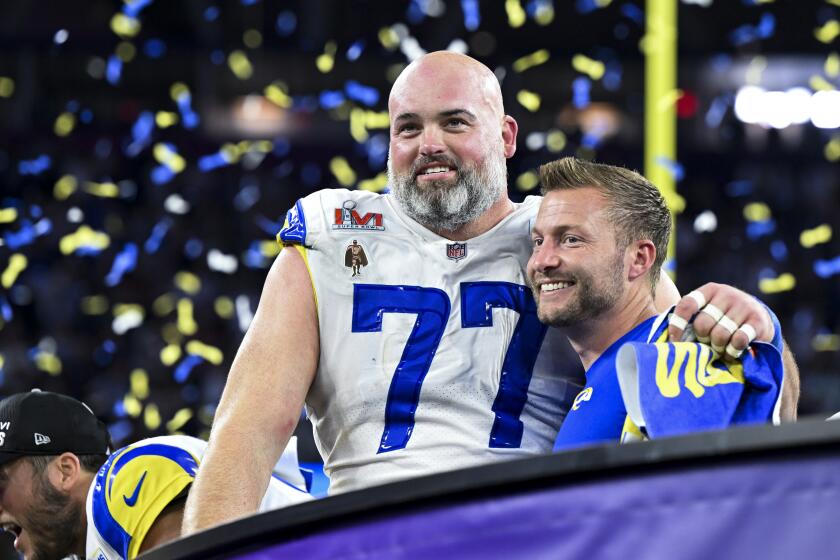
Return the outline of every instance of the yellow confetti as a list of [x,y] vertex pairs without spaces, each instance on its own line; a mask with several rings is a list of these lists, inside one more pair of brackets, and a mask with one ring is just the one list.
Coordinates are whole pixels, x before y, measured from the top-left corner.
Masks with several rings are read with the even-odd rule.
[[240,50],[234,50],[229,54],[227,62],[229,67],[236,77],[241,80],[247,80],[253,75],[253,68],[246,54]]
[[751,85],[755,85],[760,84],[763,73],[767,66],[767,61],[765,57],[761,56],[756,56],[751,61],[746,70],[745,81]]
[[193,416],[193,412],[188,408],[181,408],[166,425],[167,429],[170,433],[175,432],[185,425]]
[[818,91],[832,91],[836,88],[832,83],[826,80],[823,76],[817,75],[813,75],[809,81],[809,85],[813,90]]
[[0,209],[0,224],[10,223],[16,220],[18,216],[18,212],[16,208],[12,207]]
[[258,30],[254,29],[249,29],[244,32],[243,37],[243,42],[245,46],[251,49],[255,49],[261,46],[263,41],[262,34]]
[[831,162],[835,162],[840,161],[840,136],[835,136],[827,143],[824,149],[824,154],[827,160]]
[[176,323],[167,323],[162,327],[161,331],[161,335],[164,341],[168,344],[180,345],[183,339],[183,335],[179,332]]
[[185,159],[167,145],[163,143],[156,143],[153,149],[153,153],[156,160],[160,163],[167,166],[173,173],[180,173],[185,169],[186,165]]
[[840,73],[840,56],[837,52],[833,52],[828,55],[824,64],[824,72],[828,77],[832,78],[836,78]]
[[165,111],[158,111],[155,116],[155,122],[158,128],[164,129],[169,127],[178,123],[179,117],[177,113]]
[[146,399],[149,395],[149,378],[147,373],[144,369],[136,368],[130,373],[130,382],[131,392],[137,399]]
[[77,179],[71,175],[64,175],[54,184],[53,195],[58,200],[66,200],[76,189],[78,185]]
[[538,175],[533,171],[528,171],[521,174],[516,180],[516,184],[518,189],[522,191],[529,191],[534,189],[539,183]]
[[552,130],[547,133],[546,138],[546,146],[549,151],[553,153],[561,152],[565,147],[567,143],[566,135],[562,131],[556,130]]
[[12,96],[14,92],[15,86],[14,80],[8,77],[4,76],[0,76],[0,98],[8,98]]
[[532,112],[536,112],[540,108],[541,99],[538,94],[527,90],[520,90],[517,94],[516,99],[523,107]]
[[2,370],[5,363],[5,359],[3,355],[1,353],[0,356],[0,370]]
[[173,344],[169,344],[162,349],[160,353],[160,359],[162,364],[166,366],[170,366],[174,364],[181,357],[182,353],[180,346]]
[[356,173],[344,157],[334,157],[329,163],[330,170],[340,184],[345,187],[351,187],[356,181]]
[[824,0],[829,4],[831,4],[840,7],[840,0]]
[[507,15],[509,25],[513,28],[519,28],[525,23],[527,15],[521,4],[520,0],[505,0],[505,8]]
[[174,299],[171,294],[166,293],[157,297],[154,301],[152,305],[153,312],[158,316],[164,316],[170,313],[174,308]]
[[549,60],[550,56],[548,49],[541,49],[533,53],[522,57],[513,62],[512,68],[516,72],[522,72],[533,67],[543,64]]
[[244,152],[236,144],[226,143],[221,147],[220,151],[224,159],[229,163],[234,163],[238,162]]
[[385,111],[381,112],[365,110],[358,108],[353,108],[350,113],[350,131],[352,136],[356,142],[361,143],[368,139],[368,129],[384,129],[389,127],[390,123],[388,115]]
[[186,336],[190,336],[196,333],[198,327],[193,317],[193,305],[192,301],[186,298],[183,298],[178,301],[177,308],[177,323],[179,332]]
[[273,258],[277,256],[282,249],[282,246],[272,239],[271,241],[262,241],[260,244],[260,252],[264,257],[269,258]]
[[831,240],[832,236],[832,230],[831,226],[827,224],[824,224],[812,229],[803,231],[800,235],[800,243],[805,248],[811,248],[819,244],[825,243]]
[[336,43],[333,41],[329,41],[325,46],[324,52],[316,58],[316,66],[321,73],[328,73],[333,69],[334,65],[336,49]]
[[144,413],[144,422],[147,429],[151,430],[155,430],[159,428],[162,422],[160,414],[158,407],[153,403],[151,403],[146,406]]
[[387,173],[382,172],[372,178],[360,181],[358,186],[359,190],[362,190],[374,192],[381,192],[387,185]]
[[113,183],[98,183],[89,181],[85,183],[84,190],[90,194],[105,198],[116,198],[119,194],[119,187]]
[[41,351],[36,356],[34,361],[37,368],[53,376],[56,376],[60,374],[62,370],[62,364],[60,359],[55,354],[47,352]]
[[745,219],[751,222],[758,222],[765,221],[771,218],[772,214],[768,205],[761,202],[754,202],[746,205],[743,210],[743,215]]
[[58,116],[54,124],[54,133],[60,137],[64,137],[70,134],[74,128],[76,123],[76,118],[74,114],[70,112],[64,112]]
[[116,47],[115,53],[119,59],[123,62],[127,63],[131,61],[135,57],[136,53],[136,49],[132,43],[128,42],[122,42]]
[[384,27],[379,30],[378,35],[379,40],[383,47],[392,51],[398,47],[400,41],[399,36],[393,28],[389,27]]
[[128,393],[123,399],[123,407],[126,413],[133,418],[138,418],[142,411],[142,405],[140,401],[134,396]]
[[133,37],[139,33],[141,26],[139,20],[121,13],[116,13],[111,20],[110,25],[113,32],[122,38],[128,38]]
[[107,297],[100,295],[94,295],[82,298],[80,305],[82,312],[87,315],[101,315],[107,312],[109,305]]
[[219,348],[208,345],[196,340],[192,340],[187,343],[186,348],[187,353],[197,355],[214,365],[220,365],[223,360],[223,353]]
[[228,319],[233,316],[235,309],[233,301],[228,296],[220,296],[214,300],[214,309],[218,316],[224,319]]
[[759,280],[759,289],[762,293],[769,294],[778,293],[792,290],[796,285],[795,277],[789,273],[784,273],[776,278],[767,278]]
[[182,82],[176,82],[171,86],[170,91],[170,97],[176,102],[180,99],[185,95],[190,95],[190,91],[187,85]]
[[575,54],[572,59],[572,66],[577,71],[587,75],[593,80],[599,80],[605,74],[605,66],[603,62],[590,58],[582,54]]
[[138,304],[127,304],[119,303],[114,305],[113,310],[113,317],[119,317],[128,314],[139,314],[140,316],[144,316],[145,312],[142,306]]
[[823,43],[828,44],[830,43],[840,35],[840,21],[833,19],[828,21],[822,26],[814,30],[814,35],[816,39]]
[[188,294],[193,295],[197,294],[201,288],[201,279],[196,275],[186,271],[181,271],[175,274],[174,281],[176,287]]
[[815,335],[812,340],[812,348],[818,352],[835,352],[840,350],[840,335],[834,334],[823,334],[825,333]]
[[0,283],[5,289],[9,289],[16,281],[20,273],[24,271],[28,265],[28,260],[26,256],[19,253],[11,255],[7,266],[0,277]]
[[[534,19],[539,26],[546,26],[553,22],[555,15],[554,7],[553,4],[544,2],[537,5],[534,15]],[[612,0],[597,0],[600,2],[606,1],[608,3]]]

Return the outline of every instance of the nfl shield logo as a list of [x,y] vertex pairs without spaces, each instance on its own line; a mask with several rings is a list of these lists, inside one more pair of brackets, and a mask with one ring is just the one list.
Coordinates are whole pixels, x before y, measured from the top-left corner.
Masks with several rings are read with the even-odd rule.
[[467,247],[466,243],[450,243],[452,244],[447,244],[446,249],[447,257],[457,262],[458,261],[466,257],[467,253]]

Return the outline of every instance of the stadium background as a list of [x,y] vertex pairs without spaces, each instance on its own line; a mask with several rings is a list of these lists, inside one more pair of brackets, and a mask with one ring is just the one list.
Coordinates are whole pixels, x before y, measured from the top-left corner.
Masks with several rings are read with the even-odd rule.
[[[362,0],[125,2],[93,0],[84,3],[6,2],[0,14],[0,396],[35,387],[67,393],[86,401],[107,422],[117,443],[172,432],[206,436],[231,360],[258,301],[261,284],[277,248],[272,238],[294,200],[324,186],[383,190],[387,147],[387,96],[391,81],[409,61],[426,51],[452,48],[479,58],[500,76],[507,110],[520,124],[518,152],[509,163],[511,196],[518,200],[537,191],[535,168],[549,159],[571,155],[643,169],[645,6],[640,0],[444,0],[366,1]],[[662,162],[673,174],[685,208],[677,217],[675,268],[683,292],[708,281],[728,282],[759,296],[776,310],[802,371],[801,415],[839,411],[840,241],[840,165],[840,1],[694,0],[679,3],[677,90],[672,95],[678,114],[678,158]],[[308,425],[301,424],[303,460],[317,460]]]

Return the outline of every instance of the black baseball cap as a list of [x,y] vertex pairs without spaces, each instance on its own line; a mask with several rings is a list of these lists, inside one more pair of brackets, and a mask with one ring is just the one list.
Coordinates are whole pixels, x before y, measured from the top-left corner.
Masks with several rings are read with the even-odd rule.
[[110,438],[105,424],[98,419],[87,405],[69,396],[35,389],[30,392],[14,394],[0,401],[0,465],[24,456],[39,455],[57,455],[67,451],[78,455],[110,453]]

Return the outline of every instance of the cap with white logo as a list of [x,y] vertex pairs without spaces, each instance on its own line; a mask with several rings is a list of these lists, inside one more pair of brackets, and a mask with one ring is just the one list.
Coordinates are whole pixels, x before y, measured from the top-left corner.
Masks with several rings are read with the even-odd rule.
[[65,395],[35,390],[30,392],[14,394],[0,401],[0,465],[23,456],[32,455],[55,455],[65,452],[80,454],[109,454],[110,438],[106,427],[84,403]]

